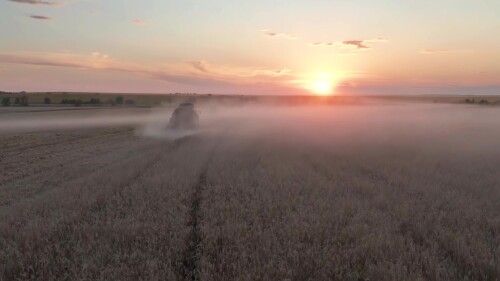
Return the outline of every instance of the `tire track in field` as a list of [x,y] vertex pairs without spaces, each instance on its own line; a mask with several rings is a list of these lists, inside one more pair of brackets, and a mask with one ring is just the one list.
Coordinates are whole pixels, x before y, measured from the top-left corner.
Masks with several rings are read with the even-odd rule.
[[200,261],[202,254],[202,235],[200,225],[202,218],[202,212],[201,207],[203,191],[209,186],[208,174],[208,170],[213,158],[219,142],[216,142],[216,145],[211,150],[204,165],[203,165],[196,183],[195,184],[192,191],[188,224],[190,231],[186,240],[186,249],[182,255],[181,266],[178,270],[178,273],[182,280],[188,280],[192,281],[196,280],[200,280]]

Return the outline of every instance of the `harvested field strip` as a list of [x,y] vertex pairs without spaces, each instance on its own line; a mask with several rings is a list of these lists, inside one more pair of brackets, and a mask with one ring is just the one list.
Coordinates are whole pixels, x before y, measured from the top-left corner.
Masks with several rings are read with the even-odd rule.
[[[144,153],[137,153],[131,157],[125,157],[109,166],[88,175],[76,179],[68,184],[64,183],[52,189],[48,192],[42,193],[33,198],[29,198],[23,202],[18,203],[20,209],[28,204],[30,210],[37,213],[37,208],[57,207],[58,208],[69,203],[61,201],[58,197],[70,192],[76,192],[76,196],[80,195],[79,193],[89,195],[93,194],[92,198],[99,192],[103,192],[102,187],[110,187],[114,185],[122,185],[132,180],[140,174],[142,170],[134,171],[134,167],[139,168],[143,165],[147,165],[152,159],[165,149],[164,144],[156,144]],[[106,178],[106,174],[115,172],[120,169],[130,172],[119,175],[114,175]],[[8,208],[19,208],[15,205]]]
[[[8,279],[25,275],[24,279],[44,277],[44,280],[56,280],[68,275],[72,279],[133,280],[143,279],[152,280],[175,280],[179,277],[178,269],[182,264],[185,254],[185,241],[192,229],[185,222],[190,220],[191,212],[191,192],[185,192],[196,186],[201,172],[205,168],[214,142],[193,138],[187,138],[174,143],[162,142],[152,145],[149,151],[112,166],[86,178],[62,187],[31,199],[27,202],[19,203],[6,209],[0,227],[0,267],[1,277]],[[116,175],[121,169],[127,175],[124,179],[112,177],[107,182],[103,176],[109,173]],[[194,153],[197,157],[191,160],[187,159]]]
[[[110,195],[116,194],[120,190],[126,186],[133,184],[145,176],[147,171],[162,159],[165,155],[165,153],[158,153],[158,148],[152,154],[148,153],[153,157],[141,157],[139,162],[134,161],[134,169],[125,180],[120,180],[116,181],[112,184],[108,183],[101,184],[99,189],[84,190],[87,186],[81,186],[78,191],[80,198],[76,198],[68,200],[70,202],[59,202],[50,209],[56,212],[52,215],[46,216],[42,219],[50,223],[37,231],[36,237],[46,237],[50,239],[56,239],[54,242],[58,241],[62,246],[69,242],[67,247],[71,247],[72,240],[67,240],[67,235],[76,231],[76,224],[81,223],[90,218],[89,215],[97,212],[105,206],[106,198]],[[17,245],[23,247],[17,249],[25,253],[25,260],[9,269],[5,271],[6,276],[17,276],[23,272],[34,278],[40,277],[42,272],[36,270],[37,266],[41,270],[45,270],[50,268],[43,269],[40,259],[44,253],[36,250],[38,248],[31,248],[39,243],[34,240],[34,246],[18,244],[24,242],[15,237],[11,237],[10,241],[16,243],[10,247]],[[51,271],[54,276],[61,276],[64,272]],[[7,258],[16,252],[6,252],[3,256]],[[39,205],[33,212],[39,213],[43,206]],[[176,149],[183,141],[173,144],[172,149]],[[26,272],[27,267],[36,266],[35,270]],[[57,212],[59,210],[65,210],[64,216],[60,216]],[[14,223],[19,228],[18,224],[23,222],[18,220],[9,223]],[[21,227],[27,230],[31,228],[30,224]],[[67,190],[62,189],[59,193],[65,193]],[[30,253],[33,258],[38,257],[34,260],[30,260]],[[3,237],[9,236],[5,232]],[[37,199],[36,203],[42,203]],[[72,203],[71,207],[66,204]],[[48,249],[43,251],[53,251]],[[169,150],[162,149],[165,152]]]
[[[2,171],[2,177],[0,180],[0,185],[15,181],[23,178],[35,176],[38,174],[54,168],[59,164],[59,169],[67,164],[74,164],[83,160],[94,157],[95,158],[101,153],[115,150],[117,146],[119,146],[125,142],[131,143],[130,133],[124,132],[125,133],[115,134],[113,138],[102,138],[98,141],[93,137],[89,137],[86,142],[72,142],[66,143],[62,142],[58,145],[46,148],[42,146],[38,149],[34,151],[14,154],[1,154],[0,160],[0,164],[4,167]],[[61,136],[62,139],[67,136]]]
[[[84,153],[82,155],[74,153],[68,157],[58,158],[62,161],[59,163],[53,160],[46,163],[49,164],[40,171],[36,171],[17,180],[11,180],[0,185],[0,206],[9,205],[21,199],[25,200],[30,197],[61,185],[67,185],[72,182],[78,182],[79,179],[90,175],[104,169],[108,166],[121,161],[125,161],[154,149],[151,144],[133,143],[128,142],[120,145],[116,143],[112,143],[99,147],[94,147],[93,151],[98,153],[94,154]],[[30,170],[27,166],[24,170]]]
[[88,108],[84,107],[78,108],[79,107],[67,108],[59,108],[61,109],[53,108],[49,109],[45,108],[35,109],[24,110],[16,111],[0,111],[0,114],[13,114],[34,113],[34,112],[38,113],[42,113],[46,112],[49,113],[54,112],[69,111],[90,110],[88,111],[101,110],[107,111],[110,110],[119,110],[123,108],[119,108],[110,106],[102,106],[100,107],[94,107]]
[[109,141],[109,137],[119,136],[125,134],[129,133],[134,130],[130,128],[125,130],[121,129],[114,132],[102,134],[90,135],[77,136],[63,139],[63,140],[52,141],[48,142],[31,145],[27,145],[23,146],[18,145],[18,142],[10,141],[10,143],[17,143],[9,146],[6,142],[0,149],[1,154],[10,153],[14,152],[18,154],[20,153],[24,153],[28,150],[32,149],[36,149],[42,147],[46,148],[47,147],[54,146],[62,144],[69,144],[67,143],[77,144],[81,142],[85,142],[92,141],[98,139],[105,139],[105,141]]

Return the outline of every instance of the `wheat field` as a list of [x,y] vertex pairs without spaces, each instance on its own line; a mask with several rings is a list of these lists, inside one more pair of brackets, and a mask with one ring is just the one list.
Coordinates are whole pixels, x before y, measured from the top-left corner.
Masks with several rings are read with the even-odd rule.
[[[500,113],[497,109],[458,105],[397,105],[375,107],[366,105],[319,108],[237,108],[223,111],[219,108],[204,108],[205,123],[199,133],[171,138],[162,138],[142,135],[136,124],[117,123],[103,126],[25,131],[0,131],[0,280],[384,280],[498,280],[500,273],[500,152]],[[71,117],[73,112],[30,113],[29,120],[53,115]],[[0,116],[0,121],[11,122],[17,119],[8,113]]]

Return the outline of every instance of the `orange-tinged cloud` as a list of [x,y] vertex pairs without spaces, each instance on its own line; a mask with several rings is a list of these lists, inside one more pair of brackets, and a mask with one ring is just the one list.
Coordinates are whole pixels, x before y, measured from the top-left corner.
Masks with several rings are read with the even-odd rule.
[[257,68],[245,67],[236,67],[220,65],[211,65],[204,61],[193,61],[186,63],[171,63],[155,65],[142,65],[126,62],[119,61],[112,58],[108,55],[97,52],[87,55],[68,53],[40,53],[19,52],[15,53],[0,53],[0,62],[16,64],[34,65],[52,67],[62,67],[84,69],[107,70],[139,74],[147,76],[151,78],[171,82],[191,85],[192,84],[198,85],[210,82],[239,85],[260,84],[265,84],[284,85],[295,79],[290,70],[286,68],[280,69]]
[[345,49],[351,49],[358,50],[371,49],[373,43],[383,43],[387,42],[387,40],[380,38],[376,38],[378,39],[355,40],[347,40],[335,42],[317,42],[309,44],[310,46],[321,47],[337,47]]
[[342,44],[350,46],[353,46],[358,49],[369,49],[370,47],[362,40],[349,40],[347,41],[343,41]]

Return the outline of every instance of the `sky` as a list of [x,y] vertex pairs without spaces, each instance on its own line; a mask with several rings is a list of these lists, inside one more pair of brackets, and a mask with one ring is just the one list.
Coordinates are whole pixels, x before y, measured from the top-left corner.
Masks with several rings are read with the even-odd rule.
[[313,95],[352,94],[500,94],[500,0],[215,0],[0,0],[0,91],[35,91],[159,93],[187,92],[191,93],[277,95],[309,94]]

